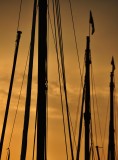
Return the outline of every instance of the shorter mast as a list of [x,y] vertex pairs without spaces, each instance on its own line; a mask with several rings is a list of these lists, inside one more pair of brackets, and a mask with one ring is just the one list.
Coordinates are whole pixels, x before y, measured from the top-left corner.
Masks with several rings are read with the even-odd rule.
[[114,132],[114,87],[115,89],[114,80],[114,74],[115,66],[113,56],[112,59],[111,63],[112,67],[112,71],[110,77],[110,116],[109,131],[109,137],[108,152],[108,158],[106,159],[111,160],[115,160],[115,147]]
[[85,125],[85,160],[89,160],[90,158],[90,135],[89,137],[90,133],[89,134],[90,130],[90,122],[91,118],[90,107],[90,66],[91,62],[90,47],[90,36],[87,36],[87,42],[86,51],[85,60],[86,68],[85,83],[85,111],[84,115]]
[[[90,35],[91,33],[93,35],[95,31],[94,22],[91,10],[90,12],[89,25],[89,36],[86,37],[86,43],[85,60],[85,65],[86,71],[85,76],[85,80],[84,85],[85,83],[83,90],[82,105],[80,121],[79,135],[78,142],[77,151],[76,160],[79,160],[80,148],[81,135],[82,125],[82,113],[84,101],[85,101],[85,111],[84,115],[85,127],[85,156],[84,155],[85,160],[89,160],[90,158],[90,123],[91,119],[90,104],[90,68],[91,60],[90,43]],[[92,28],[92,32],[90,33],[90,25]]]
[[16,65],[18,52],[19,44],[22,31],[21,33],[21,31],[17,31],[16,46],[15,50],[14,59],[12,71],[10,83],[8,95],[7,101],[5,114],[4,119],[2,131],[0,145],[0,160],[1,158],[3,145],[4,139],[6,128],[7,121],[9,109],[11,96],[12,92],[12,90],[14,79]]

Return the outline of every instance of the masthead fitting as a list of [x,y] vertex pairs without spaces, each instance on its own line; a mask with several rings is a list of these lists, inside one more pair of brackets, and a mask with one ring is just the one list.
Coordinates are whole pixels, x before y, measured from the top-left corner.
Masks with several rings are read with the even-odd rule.
[[114,58],[112,57],[111,63],[112,67],[112,72],[114,72],[115,68]]

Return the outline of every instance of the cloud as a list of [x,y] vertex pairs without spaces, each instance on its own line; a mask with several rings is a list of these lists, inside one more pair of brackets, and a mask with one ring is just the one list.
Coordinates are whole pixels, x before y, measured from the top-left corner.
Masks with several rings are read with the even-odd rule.
[[58,110],[57,110],[55,106],[55,108],[51,107],[47,109],[49,110],[48,111],[49,115],[48,113],[48,118],[52,119],[56,119],[54,120],[59,119],[59,120],[63,118],[62,117],[59,113],[58,115]]
[[[10,111],[12,111],[16,110],[17,104],[18,104],[19,94],[20,96],[19,107],[19,112],[24,112],[25,108],[26,95],[27,83],[27,74],[25,74],[24,81],[22,89],[21,96],[20,93],[21,87],[23,77],[23,73],[21,72],[17,72],[14,78],[14,82],[12,90],[11,100],[10,105]],[[10,80],[9,76],[5,75],[5,72],[4,74],[1,78],[0,76],[0,98],[1,106],[3,106],[0,110],[3,111],[5,111],[5,108],[7,100],[9,88]],[[36,86],[34,81],[36,80],[36,76],[34,74],[33,76],[32,92],[31,101],[31,112],[34,113],[36,109],[36,100],[37,98],[36,99],[37,93],[37,86]]]
[[55,81],[51,82],[48,84],[48,90],[49,96],[59,96],[60,95],[60,91],[59,84]]
[[[60,88],[59,83],[58,83],[55,81],[51,81],[49,84],[49,89],[48,87],[49,91],[49,95],[52,96],[59,96],[60,94]],[[76,95],[77,97],[78,93],[78,88],[77,88],[72,85],[68,83],[66,85],[67,89],[67,93],[72,96]],[[62,92],[63,90],[63,85],[62,87]]]
[[8,92],[6,90],[2,89],[0,89],[1,96],[2,95],[6,95],[4,96],[8,95]]

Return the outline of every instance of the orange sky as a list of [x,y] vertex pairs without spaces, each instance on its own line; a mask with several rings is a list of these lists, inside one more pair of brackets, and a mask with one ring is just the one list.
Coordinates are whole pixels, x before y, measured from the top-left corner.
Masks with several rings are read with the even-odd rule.
[[[116,68],[115,75],[116,100],[117,100],[118,76],[117,64],[118,60],[118,21],[117,17],[118,13],[117,7],[118,5],[118,1],[114,0],[98,1],[73,0],[72,4],[75,26],[79,52],[81,67],[83,66],[86,43],[86,36],[88,35],[89,17],[89,11],[92,10],[95,26],[95,32],[93,36],[91,36],[91,46],[92,64],[96,89],[97,98],[98,102],[100,119],[101,119],[102,135],[103,136],[105,128],[105,120],[109,98],[109,85],[111,66],[110,64],[112,55],[114,56]],[[0,1],[0,116],[0,133],[1,133],[6,103],[13,60],[15,45],[16,33],[20,1],[12,0],[8,1]],[[59,85],[58,81],[56,53],[52,37],[51,29],[50,28],[49,38],[49,42],[48,71],[49,69],[48,78],[49,85],[48,96],[49,119],[48,134],[48,160],[65,160],[66,158],[64,140],[60,99]],[[71,114],[72,121],[74,126],[76,112],[78,104],[78,99],[80,91],[80,78],[73,34],[71,17],[68,0],[61,1],[61,7],[62,23],[64,47],[65,61],[67,84],[68,98]],[[6,156],[6,150],[8,146],[10,135],[19,94],[25,65],[29,47],[33,4],[33,0],[24,0],[22,7],[21,18],[19,28],[22,32],[17,65],[14,84],[9,114],[2,159],[4,160]],[[22,132],[26,90],[27,74],[26,73],[20,104],[13,136],[11,143],[11,159],[14,160],[19,159],[21,146]],[[36,103],[37,73],[37,35],[36,37],[34,67],[33,77],[32,98],[31,112],[28,141],[27,158],[28,160],[32,159],[32,148],[34,128],[35,110]],[[50,1],[50,14],[53,22],[52,11],[52,1]],[[98,145],[102,146],[100,138],[100,134],[98,129]],[[105,139],[105,151],[107,151],[106,145],[107,143],[107,133]],[[81,157],[83,158],[83,151],[82,149]],[[97,129],[98,127],[98,119],[97,121]],[[107,121],[107,128],[108,126],[108,119]],[[95,142],[95,136],[94,138],[94,144]]]

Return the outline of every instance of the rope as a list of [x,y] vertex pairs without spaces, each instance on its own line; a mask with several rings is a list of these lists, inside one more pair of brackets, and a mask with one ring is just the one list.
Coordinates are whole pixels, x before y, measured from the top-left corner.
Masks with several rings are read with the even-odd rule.
[[[80,85],[79,97],[78,95],[79,99],[78,97],[78,103],[76,113],[75,123],[74,128],[74,134],[76,138],[76,136],[78,121],[79,119],[79,123],[80,125],[79,126],[81,125],[80,129],[79,130],[79,134],[78,141],[80,144],[77,146],[81,145],[81,143],[79,139],[80,139],[81,134],[82,134],[82,124],[81,124],[82,120],[82,112],[83,108],[82,110],[83,106],[84,100],[83,101],[84,96],[82,97],[81,95],[82,91],[81,84]],[[76,160],[78,155],[79,150],[78,146],[76,149],[77,150],[76,153],[77,153]],[[83,64],[82,77],[83,80],[84,66],[84,62]],[[81,110],[81,113],[80,110],[80,101],[81,103],[80,98],[82,98]],[[79,111],[80,112],[80,120],[79,117]],[[74,147],[73,148],[74,150]]]
[[[72,20],[72,24],[74,36],[76,50],[78,63],[80,72],[81,82],[81,86],[83,89],[83,75],[82,75],[80,61],[78,48],[77,39],[75,28],[74,19],[72,7],[71,0],[68,0],[69,2],[71,16]],[[78,117],[79,113],[78,115],[79,111],[79,105],[78,105],[76,114],[76,118],[74,132],[76,136],[77,121]],[[79,103],[80,101],[80,95],[79,97]]]
[[34,136],[33,149],[33,153],[32,160],[34,160],[34,156],[35,148],[36,136],[37,123],[37,117],[38,113],[36,108],[36,112],[35,123]]
[[[79,108],[80,104],[81,101],[80,101],[82,89],[81,87],[81,83],[80,85],[80,89],[79,93],[78,104],[76,114],[75,124],[74,129],[75,136],[76,136],[77,124],[79,113],[80,106]],[[83,64],[83,68],[82,75],[82,80],[83,78],[84,66],[84,62]]]
[[70,119],[70,124],[72,132],[73,137],[73,141],[74,143],[73,142],[72,144],[74,150],[74,148],[73,144],[75,145],[75,148],[76,146],[77,148],[75,135],[72,122],[71,117],[71,115],[69,115]]
[[18,19],[17,32],[19,29],[20,20],[21,14],[22,4],[22,0],[20,2],[20,6]]
[[74,34],[75,43],[77,55],[77,58],[79,66],[80,73],[81,81],[82,89],[83,87],[83,82],[82,78],[83,80],[82,75],[81,68],[80,61],[78,48],[77,41],[76,33],[75,28],[74,20],[72,8],[71,0],[68,0],[69,2],[71,15],[72,21],[73,30]]
[[[56,10],[57,12],[57,23],[59,24],[56,24],[60,26],[59,27],[58,31],[60,35],[59,35],[60,49],[60,51],[61,49],[63,53],[63,47],[62,34],[62,30],[60,29],[61,27],[61,20],[59,16],[60,16],[60,7],[57,6]],[[61,60],[62,64],[63,78],[63,82],[64,84],[66,80],[65,79],[65,73],[64,60],[64,54],[61,54],[61,58],[62,62]],[[75,145],[76,147],[75,135],[73,129],[73,127],[71,119],[70,113],[67,111],[69,115],[70,124],[72,131],[73,136]],[[64,85],[64,88],[65,92],[66,92],[66,88]],[[71,144],[71,150],[72,148],[73,144],[72,146]],[[72,150],[71,154],[73,152]],[[58,3],[57,5],[59,5]],[[64,93],[66,94],[68,93]],[[67,98],[67,95],[66,96]]]
[[[102,147],[104,143],[103,140],[104,142],[101,131],[100,118],[98,108],[99,108],[98,105],[97,97],[96,94],[97,96],[96,91],[95,82],[94,77],[92,64],[91,63],[91,68],[93,83],[92,81],[93,84],[95,97],[96,105],[97,110],[98,122],[99,126],[100,136],[102,144]],[[105,160],[105,156],[104,149],[103,147],[103,152],[104,158]],[[105,126],[106,128],[106,125]],[[105,128],[105,130],[106,130],[106,129]]]
[[[79,51],[78,51],[77,36],[76,37],[75,24],[74,24],[74,16],[73,16],[72,4],[71,4],[71,0],[68,0],[69,1],[69,6],[70,6],[71,19],[72,19],[72,27],[73,27],[74,39],[75,40],[75,47],[76,47],[77,59],[78,60],[79,70],[80,70],[81,86],[83,88],[83,76],[81,71],[80,58],[79,58]],[[79,113],[79,104],[77,109],[77,113],[76,113],[75,129],[74,129],[75,135],[76,135],[76,128],[77,128],[77,119],[78,119],[78,116],[79,114],[78,113]],[[79,101],[80,101],[80,98],[79,98]],[[79,96],[80,97],[80,96]]]
[[[104,143],[106,131],[107,122],[108,118],[109,105],[109,99],[108,101],[107,110],[105,122],[105,128],[104,132],[102,145],[104,149]],[[104,160],[105,158],[104,150],[103,150],[102,155],[102,160],[104,155]]]
[[93,87],[93,74],[92,73],[94,72],[91,72],[91,77],[92,89],[92,95],[93,107],[93,113],[94,117],[93,115],[94,119],[95,129],[95,135],[96,141],[96,145],[98,145],[97,134],[96,122],[95,113],[94,102],[93,89],[94,85]]
[[66,106],[67,116],[68,126],[69,136],[70,144],[71,154],[72,160],[74,160],[73,150],[72,143],[71,133],[70,124],[69,109],[67,97],[66,81],[65,73],[64,60],[63,46],[62,33],[61,23],[60,8],[60,4],[58,0],[57,1],[55,0],[56,9],[57,23],[58,30],[59,42],[60,49],[61,63],[62,67],[63,79],[64,90],[65,96]]
[[91,134],[91,145],[90,156],[92,152],[92,160],[95,159],[94,150],[94,143],[93,138],[92,125],[92,121],[91,124],[91,131],[90,129],[91,133],[90,136]]
[[[22,83],[19,97],[16,111],[13,123],[12,131],[11,132],[10,139],[8,147],[7,151],[8,149],[8,154],[7,159],[9,160],[10,158],[10,145],[13,133],[15,123],[16,119],[16,117],[18,109],[20,98],[23,84],[24,78],[23,76],[23,80]],[[22,5],[22,0],[21,0],[20,5],[20,7],[18,19],[17,31],[18,33],[19,28],[20,18]]]
[[21,94],[23,86],[25,75],[27,65],[29,56],[29,51],[27,57],[24,71],[23,76],[21,87],[19,96],[17,105],[14,119],[11,133],[10,138],[10,139],[9,143],[8,148],[10,148],[10,146],[12,138],[15,125],[16,119],[17,114],[20,100],[21,96]]
[[58,68],[59,81],[60,87],[60,96],[61,100],[62,112],[63,121],[64,131],[65,142],[66,150],[66,154],[67,160],[68,160],[68,153],[67,144],[66,131],[65,124],[64,120],[65,122],[64,118],[65,120],[64,115],[64,109],[62,95],[61,80],[61,71],[59,61],[59,56],[57,44],[57,40],[56,36],[57,38],[56,33],[56,22],[55,18],[56,20],[55,16],[54,5],[54,1],[52,0],[53,5],[53,9],[54,21],[54,28],[55,34],[54,36],[52,25],[50,15],[48,11],[50,23],[53,37],[54,42],[57,55],[56,53],[57,56]]

